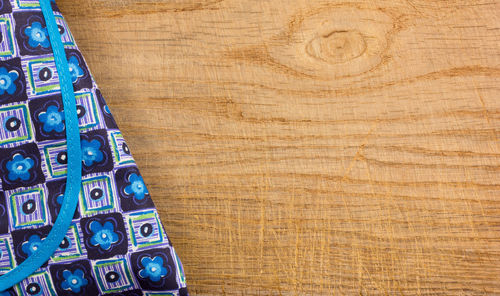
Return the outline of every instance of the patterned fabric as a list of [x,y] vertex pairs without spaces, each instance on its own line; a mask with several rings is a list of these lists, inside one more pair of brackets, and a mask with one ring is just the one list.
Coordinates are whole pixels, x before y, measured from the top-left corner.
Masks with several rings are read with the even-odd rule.
[[[183,295],[187,295],[186,283],[181,264],[166,234],[147,188],[128,147],[111,114],[56,4],[51,2],[65,49],[76,98],[81,140],[83,175],[78,207],[65,237],[50,260],[29,277],[0,295]],[[0,275],[8,272],[36,252],[57,218],[64,196],[67,168],[66,139],[63,104],[58,76],[44,18],[37,0],[0,0],[0,254]]]

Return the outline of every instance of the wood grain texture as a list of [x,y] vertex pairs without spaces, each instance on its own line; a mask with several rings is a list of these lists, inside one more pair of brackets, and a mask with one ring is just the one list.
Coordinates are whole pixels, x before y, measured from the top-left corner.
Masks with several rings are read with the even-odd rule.
[[500,3],[496,1],[424,0],[389,1],[261,0],[57,0],[60,7],[136,159],[186,271],[192,295],[500,295],[500,78]]

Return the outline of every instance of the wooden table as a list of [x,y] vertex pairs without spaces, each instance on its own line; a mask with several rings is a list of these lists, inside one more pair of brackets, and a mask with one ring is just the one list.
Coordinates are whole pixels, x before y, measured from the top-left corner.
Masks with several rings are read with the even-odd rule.
[[388,1],[254,0],[57,0],[60,7],[137,160],[169,234],[183,262],[192,295],[500,295],[500,67],[500,4],[496,1],[444,1],[424,0]]

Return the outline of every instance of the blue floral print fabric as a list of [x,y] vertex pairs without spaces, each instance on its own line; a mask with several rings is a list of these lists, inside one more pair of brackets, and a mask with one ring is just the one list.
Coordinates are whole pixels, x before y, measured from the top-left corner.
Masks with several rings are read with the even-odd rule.
[[[0,291],[0,295],[38,296],[55,295],[114,295],[181,296],[188,295],[182,265],[165,231],[145,183],[126,143],[72,36],[68,26],[53,0],[52,6],[65,51],[76,100],[82,156],[82,177],[78,205],[65,237],[48,262],[22,281],[6,291]],[[57,218],[64,200],[68,160],[66,137],[65,114],[61,93],[61,89],[53,52],[46,24],[38,0],[0,0],[0,275],[9,272],[39,250]]]

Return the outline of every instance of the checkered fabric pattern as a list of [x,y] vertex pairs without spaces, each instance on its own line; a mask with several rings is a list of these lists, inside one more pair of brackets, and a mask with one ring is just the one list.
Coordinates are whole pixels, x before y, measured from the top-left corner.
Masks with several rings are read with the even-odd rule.
[[[75,93],[81,138],[83,175],[78,207],[65,237],[50,260],[29,277],[0,295],[187,295],[186,284],[182,266],[165,232],[150,195],[121,132],[118,128],[56,4],[52,0],[52,6],[65,49]],[[64,196],[67,168],[66,133],[60,85],[53,53],[39,1],[27,0],[0,0],[0,257],[0,274],[4,274],[18,265],[35,252],[49,232],[59,212]]]

